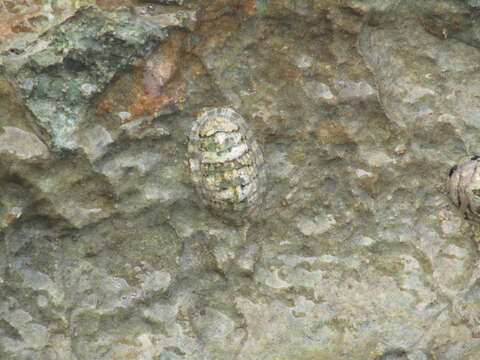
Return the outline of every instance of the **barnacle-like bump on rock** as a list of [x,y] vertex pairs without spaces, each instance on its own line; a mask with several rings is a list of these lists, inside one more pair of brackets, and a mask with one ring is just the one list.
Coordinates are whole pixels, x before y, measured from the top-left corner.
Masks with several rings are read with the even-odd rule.
[[477,155],[470,157],[450,169],[450,180],[449,193],[452,200],[455,204],[465,216],[468,219],[480,221],[480,157]]
[[206,206],[218,214],[237,223],[241,222],[245,219],[252,219],[258,212],[266,187],[266,176],[262,151],[244,119],[236,112],[228,107],[208,109],[200,114],[191,129],[188,148],[189,164],[193,181]]

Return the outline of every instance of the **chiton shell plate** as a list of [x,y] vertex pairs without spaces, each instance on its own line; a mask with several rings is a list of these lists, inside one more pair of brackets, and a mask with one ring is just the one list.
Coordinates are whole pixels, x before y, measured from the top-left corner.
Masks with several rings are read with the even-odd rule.
[[454,203],[460,210],[464,214],[467,219],[480,220],[480,156],[472,156],[453,167],[450,171],[450,176],[449,193],[450,197]]
[[265,191],[266,183],[263,154],[251,130],[243,118],[235,111],[226,107],[209,109],[201,113],[193,124],[189,139],[188,151],[189,163],[192,179],[206,206],[222,216],[235,220],[252,217],[257,213]]

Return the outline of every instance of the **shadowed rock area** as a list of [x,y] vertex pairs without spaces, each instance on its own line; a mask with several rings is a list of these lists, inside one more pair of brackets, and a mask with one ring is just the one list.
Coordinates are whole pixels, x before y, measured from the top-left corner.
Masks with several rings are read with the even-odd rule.
[[[468,220],[449,198],[449,170],[462,159],[480,153],[480,2],[473,0],[275,0],[90,0],[0,0],[0,315],[0,359],[17,360],[236,360],[478,360],[480,351],[480,318],[479,223]],[[248,221],[229,221],[205,206],[190,174],[188,140],[197,116],[209,108],[231,108],[243,118],[262,152],[266,183],[259,216],[244,216]],[[243,130],[225,137],[225,149],[235,154],[227,141],[244,146]],[[199,141],[199,159],[207,146],[215,137]],[[228,169],[216,164],[217,174],[229,174]],[[258,174],[248,172],[249,183]]]

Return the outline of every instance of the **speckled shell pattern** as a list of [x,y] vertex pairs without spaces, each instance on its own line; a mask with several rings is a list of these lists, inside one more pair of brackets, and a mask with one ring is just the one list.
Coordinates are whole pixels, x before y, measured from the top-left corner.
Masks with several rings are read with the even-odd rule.
[[480,157],[474,156],[463,161],[459,164],[451,169],[450,174],[450,182],[449,191],[451,199],[464,215],[467,219],[480,221]]
[[263,197],[266,187],[266,177],[262,152],[251,130],[243,118],[233,110],[226,107],[210,109],[202,112],[194,123],[190,135],[188,149],[189,163],[192,179],[206,206],[218,214],[226,218],[237,222],[254,217],[263,201]]

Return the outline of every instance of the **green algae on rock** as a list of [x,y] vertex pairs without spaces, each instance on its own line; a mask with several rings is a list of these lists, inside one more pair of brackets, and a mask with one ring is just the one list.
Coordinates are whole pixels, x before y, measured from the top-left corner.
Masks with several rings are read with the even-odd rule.
[[155,45],[166,38],[168,34],[164,26],[153,24],[132,14],[126,9],[110,12],[103,11],[95,7],[85,7],[78,10],[74,16],[47,32],[18,54],[11,51],[1,55],[0,60],[3,64],[6,72],[30,111],[34,114],[39,125],[45,129],[50,136],[53,144],[61,148],[75,148],[76,144],[72,136],[78,129],[82,121],[86,106],[94,95],[102,91],[115,74],[131,65],[136,59],[143,58],[152,50]]

